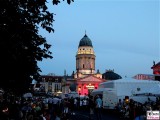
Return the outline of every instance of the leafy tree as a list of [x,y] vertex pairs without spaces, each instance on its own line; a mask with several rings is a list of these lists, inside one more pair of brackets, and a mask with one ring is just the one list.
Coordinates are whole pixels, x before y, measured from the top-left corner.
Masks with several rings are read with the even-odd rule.
[[[58,5],[59,2],[60,4],[60,0],[53,0],[52,3],[53,1],[53,5]],[[70,4],[72,2],[74,2],[74,0],[67,0],[67,3]],[[64,1],[65,0],[63,0],[63,1]]]
[[[46,5],[47,1],[45,0],[0,0],[0,38],[1,36],[0,42],[1,62],[0,60],[1,72],[0,87],[1,87],[6,90],[9,89],[18,94],[25,92],[28,88],[32,80],[33,79],[37,79],[39,76],[41,71],[37,64],[37,61],[41,61],[44,59],[48,59],[46,58],[53,59],[52,54],[49,50],[50,46],[52,45],[48,44],[46,38],[42,36],[38,33],[40,27],[49,32],[49,33],[54,32],[53,26],[54,18],[54,14],[49,12],[47,7]],[[53,5],[59,5],[57,4],[61,2],[58,0],[53,0]],[[72,0],[67,0],[67,3],[70,4]]]

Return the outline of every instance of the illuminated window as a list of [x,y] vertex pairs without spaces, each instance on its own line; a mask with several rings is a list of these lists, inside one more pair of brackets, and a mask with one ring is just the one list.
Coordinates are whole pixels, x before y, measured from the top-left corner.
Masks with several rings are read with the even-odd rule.
[[81,87],[79,87],[78,89],[80,92],[81,88]]

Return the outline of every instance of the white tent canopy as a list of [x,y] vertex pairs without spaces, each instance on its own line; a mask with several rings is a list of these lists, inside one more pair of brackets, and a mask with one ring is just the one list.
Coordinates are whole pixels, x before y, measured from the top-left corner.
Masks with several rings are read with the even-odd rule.
[[116,90],[117,91],[117,95],[122,95],[131,94],[132,91],[132,94],[141,94],[145,93],[158,94],[156,95],[160,94],[160,83],[159,81],[149,80],[138,80],[131,78],[125,78],[123,79],[114,80],[110,81],[104,82],[100,84],[101,87],[95,90],[94,89],[92,93],[93,95],[96,94],[100,93],[102,94],[104,90],[104,89],[108,89],[111,88]]
[[117,89],[117,94],[121,94],[121,96],[123,92],[125,94],[131,91],[128,90],[130,89],[126,89],[128,88],[132,89],[132,94],[140,94],[147,93],[156,94],[160,94],[160,83],[159,81],[147,80],[138,80],[131,78],[124,78],[126,79],[122,79],[113,81],[113,82]]

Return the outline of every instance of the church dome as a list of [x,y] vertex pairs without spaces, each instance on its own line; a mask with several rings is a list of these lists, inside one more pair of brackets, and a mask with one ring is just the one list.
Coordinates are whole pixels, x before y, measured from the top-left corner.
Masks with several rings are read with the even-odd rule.
[[86,34],[85,34],[83,38],[81,39],[79,43],[79,47],[84,46],[88,46],[93,47],[92,44],[91,40],[90,40]]
[[119,75],[120,74],[114,73],[114,71],[109,70],[107,71],[106,72],[102,74],[102,78],[108,80],[115,80],[123,78]]

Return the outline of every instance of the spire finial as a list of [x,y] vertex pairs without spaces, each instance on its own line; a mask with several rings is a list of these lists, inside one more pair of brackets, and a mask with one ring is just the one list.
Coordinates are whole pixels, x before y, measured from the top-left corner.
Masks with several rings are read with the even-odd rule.
[[85,31],[85,36],[86,34],[86,29]]
[[155,61],[153,61],[153,65],[155,65]]

